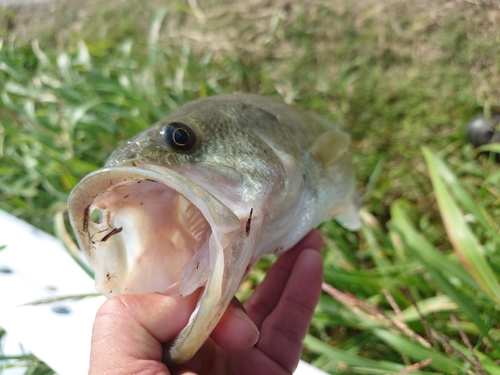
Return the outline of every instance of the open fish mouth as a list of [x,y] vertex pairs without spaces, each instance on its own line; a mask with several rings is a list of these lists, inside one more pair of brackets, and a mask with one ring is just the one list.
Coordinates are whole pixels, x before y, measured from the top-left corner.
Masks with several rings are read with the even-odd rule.
[[264,254],[277,254],[292,248],[310,229],[333,216],[347,228],[358,229],[360,225],[355,199],[355,182],[353,169],[347,154],[350,138],[336,126],[317,116],[302,113],[282,103],[255,95],[231,94],[202,99],[187,104],[117,148],[107,161],[106,167],[88,175],[71,192],[68,203],[70,220],[79,243],[95,273],[96,288],[108,297],[123,293],[144,293],[149,292],[178,293],[198,300],[188,323],[173,341],[165,345],[164,362],[183,363],[191,359],[205,342],[219,321],[236,292],[246,272]]
[[[205,189],[171,169],[139,162],[130,165],[103,168],[85,177],[69,197],[69,215],[80,245],[94,270],[97,290],[108,297],[124,293],[162,292],[170,294],[179,292],[183,296],[189,295],[199,288],[204,287],[189,323],[180,334],[182,346],[189,345],[185,340],[207,340],[203,336],[196,338],[188,333],[198,324],[210,333],[213,328],[208,330],[207,323],[195,318],[199,315],[206,317],[226,308],[235,290],[225,290],[223,279],[229,277],[241,277],[247,265],[241,263],[236,271],[230,259],[234,244],[245,230],[246,222],[235,215],[231,210]],[[184,358],[177,358],[174,352],[166,356],[175,362],[183,362]],[[228,265],[234,275],[224,274]],[[191,356],[189,352],[182,348],[181,353]],[[209,324],[215,326],[218,320]],[[237,280],[236,290],[241,280]]]

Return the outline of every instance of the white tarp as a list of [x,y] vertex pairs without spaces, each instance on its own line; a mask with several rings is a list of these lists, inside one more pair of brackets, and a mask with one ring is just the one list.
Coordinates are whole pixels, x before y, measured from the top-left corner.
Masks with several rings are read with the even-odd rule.
[[[68,254],[59,240],[45,233],[7,213],[0,210],[0,246],[6,245],[5,249],[0,251],[0,326],[8,332],[7,339],[0,343],[0,353],[12,355],[30,353],[42,360],[60,375],[84,375],[88,373],[88,365],[92,324],[97,310],[106,298],[102,296],[75,301],[62,301],[57,303],[22,306],[28,303],[45,298],[52,298],[60,296],[94,293],[94,282],[77,264]],[[325,373],[301,361],[294,375],[321,375]],[[0,373],[6,375],[22,375],[25,369],[8,369]]]

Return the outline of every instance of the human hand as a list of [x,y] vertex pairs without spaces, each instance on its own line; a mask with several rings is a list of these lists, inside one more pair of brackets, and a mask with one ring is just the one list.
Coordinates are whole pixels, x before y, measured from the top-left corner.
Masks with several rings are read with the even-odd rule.
[[297,366],[304,338],[321,291],[322,273],[322,262],[319,252],[323,243],[319,231],[313,230],[293,248],[282,255],[268,272],[264,280],[245,304],[247,315],[235,297],[209,339],[188,364],[167,367],[162,361],[163,344],[175,337],[187,323],[198,297],[197,292],[183,298],[178,295],[164,295],[157,293],[137,295],[120,295],[106,301],[97,314],[93,331],[90,368],[89,374],[159,374],[163,375],[214,374],[291,374]]

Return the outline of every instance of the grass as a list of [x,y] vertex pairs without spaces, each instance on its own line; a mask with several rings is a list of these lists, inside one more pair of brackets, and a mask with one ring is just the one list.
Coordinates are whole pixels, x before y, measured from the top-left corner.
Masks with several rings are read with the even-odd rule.
[[[363,203],[363,229],[358,233],[348,233],[332,221],[320,227],[326,239],[324,292],[304,346],[304,359],[333,374],[500,374],[499,247],[500,171],[494,160],[480,156],[464,141],[466,121],[478,114],[490,115],[499,110],[500,54],[496,44],[500,35],[500,8],[493,1],[364,1],[240,2],[234,4],[214,0],[192,7],[180,1],[161,8],[159,3],[113,1],[79,7],[69,1],[52,11],[48,8],[0,10],[0,31],[3,40],[0,52],[0,207],[51,233],[53,218],[66,201],[69,191],[83,176],[99,167],[117,145],[190,99],[238,90],[274,96],[341,123],[353,136],[352,153]],[[244,297],[269,265],[270,259],[264,259],[245,285]],[[33,365],[38,368],[36,358],[23,358]]]

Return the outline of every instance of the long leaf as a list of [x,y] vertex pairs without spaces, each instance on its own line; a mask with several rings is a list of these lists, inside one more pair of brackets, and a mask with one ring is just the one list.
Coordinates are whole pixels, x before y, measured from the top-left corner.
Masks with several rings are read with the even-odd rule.
[[[377,361],[363,358],[349,352],[329,345],[311,335],[307,335],[304,341],[304,345],[315,353],[322,354],[342,362],[351,367],[356,367],[356,374],[386,374],[390,373],[392,374],[401,372],[405,369],[404,365],[399,364],[386,361],[378,360]],[[431,374],[430,372],[415,371],[411,373],[420,375]]]
[[[490,336],[488,328],[481,318],[481,314],[474,305],[472,300],[458,291],[454,285],[443,275],[443,270],[451,270],[461,268],[458,264],[454,267],[452,262],[438,253],[436,249],[413,227],[408,217],[404,212],[399,202],[395,202],[391,207],[391,226],[401,237],[406,246],[407,250],[411,251],[425,266],[427,271],[430,273],[438,285],[440,290],[446,294],[452,301],[456,303],[462,313],[466,315],[478,328],[482,335],[486,337],[496,349],[500,351],[500,345]],[[461,271],[462,276],[465,273]]]
[[441,176],[438,171],[437,164],[441,161],[428,148],[424,147],[423,151],[426,161],[438,203],[440,212],[449,238],[463,265],[474,278],[482,288],[496,303],[500,303],[500,285],[493,271],[487,262],[484,256],[480,245],[477,239],[470,229],[465,220],[464,215],[452,198],[448,192]]
[[456,198],[465,208],[471,212],[479,223],[488,231],[490,235],[499,238],[499,234],[496,227],[495,223],[487,212],[483,211],[479,208],[461,185],[456,176],[446,164],[444,161],[434,155],[432,159],[433,166],[448,186]]
[[414,343],[403,337],[392,333],[386,330],[376,329],[374,331],[375,335],[392,347],[411,359],[421,361],[429,358],[433,360],[429,366],[444,373],[450,373],[461,368],[462,364],[451,359],[433,349],[426,348],[416,343]]

